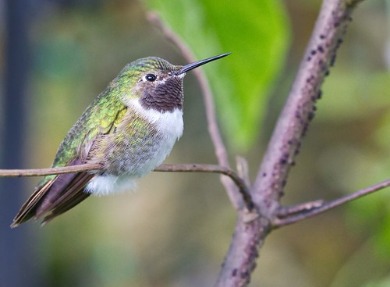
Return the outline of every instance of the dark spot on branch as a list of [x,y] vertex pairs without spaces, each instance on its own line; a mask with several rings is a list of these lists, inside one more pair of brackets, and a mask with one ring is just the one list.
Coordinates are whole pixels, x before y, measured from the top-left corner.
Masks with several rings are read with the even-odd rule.
[[297,143],[296,149],[294,153],[294,156],[297,156],[300,150],[301,144],[301,143],[299,140]]
[[324,74],[326,76],[328,76],[330,72],[329,73],[329,69],[327,69]]
[[333,66],[335,62],[336,58],[336,54],[334,53],[333,53],[330,60],[330,66]]
[[335,49],[337,50],[343,42],[343,40],[341,37],[337,39],[336,45]]
[[236,268],[232,270],[232,277],[236,277],[238,272],[238,271]]
[[315,112],[313,111],[311,112],[309,112],[308,115],[308,120],[310,121],[314,118],[315,114]]
[[334,15],[334,20],[333,24],[334,28],[337,28],[341,23],[343,19],[341,17],[337,16],[336,17],[336,13],[332,14]]
[[288,153],[284,153],[282,156],[282,157],[279,162],[282,166],[283,165],[287,164],[289,159],[289,155]]
[[248,279],[250,277],[250,273],[248,271],[244,271],[240,273],[241,278],[244,279]]
[[283,158],[282,159],[281,158],[279,162],[281,165],[285,165],[287,162],[287,160]]
[[302,136],[305,136],[308,129],[308,123],[305,123],[302,130]]

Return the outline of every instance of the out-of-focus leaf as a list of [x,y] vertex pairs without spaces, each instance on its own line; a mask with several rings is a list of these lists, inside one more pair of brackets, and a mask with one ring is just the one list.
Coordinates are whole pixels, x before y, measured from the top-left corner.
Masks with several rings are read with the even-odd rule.
[[371,282],[369,283],[364,285],[363,287],[386,287],[390,286],[390,278],[388,277],[386,278],[382,278],[384,279],[375,282]]
[[180,36],[192,50],[196,56],[200,59],[226,52],[233,52],[229,57],[209,65],[205,69],[215,95],[220,121],[232,146],[242,149],[248,148],[260,130],[260,123],[266,107],[267,96],[283,63],[287,44],[287,22],[283,7],[279,1],[271,0],[241,2],[237,1],[206,0],[174,1],[150,0],[146,2],[151,9],[157,10],[164,22]]
[[385,112],[389,107],[390,90],[388,88],[388,84],[390,80],[390,73],[371,73],[368,81],[367,78],[367,71],[355,70],[351,71],[350,67],[338,67],[331,71],[330,78],[324,83],[323,90],[324,100],[319,101],[319,108],[321,112],[317,114],[317,120],[326,121],[332,120],[345,121],[358,120],[368,116],[369,113],[377,113]]

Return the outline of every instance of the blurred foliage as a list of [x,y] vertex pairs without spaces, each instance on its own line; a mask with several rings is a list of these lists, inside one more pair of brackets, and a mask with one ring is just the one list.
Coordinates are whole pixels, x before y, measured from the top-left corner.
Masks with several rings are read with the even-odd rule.
[[194,0],[190,1],[172,1],[150,0],[145,2],[153,9],[157,10],[166,24],[182,38],[199,59],[227,52],[233,52],[228,58],[207,67],[206,73],[215,95],[221,124],[226,134],[227,141],[234,147],[242,151],[252,146],[259,133],[260,121],[264,117],[270,92],[283,66],[288,42],[288,18],[280,1],[270,0],[265,0],[255,4],[251,2]]
[[[229,244],[235,221],[235,215],[216,175],[199,174],[167,174],[155,173],[140,181],[137,192],[102,198],[92,198],[44,227],[31,223],[19,227],[31,229],[35,256],[25,261],[41,267],[41,286],[187,286],[209,286],[213,283]],[[28,91],[30,96],[29,134],[26,138],[29,167],[42,167],[50,165],[60,141],[88,104],[128,61],[155,54],[179,65],[184,63],[177,50],[155,29],[145,19],[146,8],[136,1],[63,1],[43,1],[36,10],[35,22],[30,32],[33,47],[31,84]],[[380,1],[365,1],[357,10],[335,65],[326,81],[316,116],[308,132],[287,185],[285,203],[290,204],[318,198],[334,198],[374,183],[388,177],[390,132],[389,69],[386,63],[385,43],[389,37],[384,30],[387,24],[386,6]],[[168,16],[169,11],[161,11],[163,17],[183,34],[187,28],[191,32],[190,39],[184,38],[199,59],[230,50],[232,55],[205,68],[211,84],[218,83],[220,74],[242,81],[234,95],[226,91],[227,83],[214,86],[221,121],[237,126],[231,119],[240,119],[245,129],[234,144],[245,146],[257,137],[261,118],[267,125],[261,132],[262,142],[256,141],[254,147],[246,153],[252,173],[256,172],[264,146],[293,78],[318,12],[320,1],[298,0],[281,3],[275,1],[255,2],[183,1],[147,2],[160,10],[166,7],[184,14]],[[385,190],[313,219],[273,232],[263,247],[251,286],[332,287],[365,286],[388,286],[390,259],[390,218],[389,191]],[[183,138],[176,146],[167,162],[214,162],[213,148],[208,138],[202,100],[190,72],[185,81],[185,130]],[[292,44],[283,71],[284,51],[289,37],[284,26],[290,23]],[[32,179],[30,194],[34,184]]]

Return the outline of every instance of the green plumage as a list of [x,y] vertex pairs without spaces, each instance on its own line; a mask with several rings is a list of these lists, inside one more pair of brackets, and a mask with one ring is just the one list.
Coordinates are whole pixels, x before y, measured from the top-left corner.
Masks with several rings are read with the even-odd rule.
[[152,57],[137,60],[128,64],[98,97],[90,105],[70,130],[62,142],[57,152],[54,162],[53,167],[74,165],[86,163],[99,163],[102,167],[100,171],[83,172],[50,176],[45,177],[36,188],[34,192],[15,217],[11,226],[15,227],[33,217],[42,219],[46,222],[72,208],[91,194],[102,195],[129,188],[135,179],[150,172],[164,160],[183,131],[182,111],[183,99],[183,78],[186,72],[199,66],[228,55],[224,54],[184,66],[175,66],[160,58]]

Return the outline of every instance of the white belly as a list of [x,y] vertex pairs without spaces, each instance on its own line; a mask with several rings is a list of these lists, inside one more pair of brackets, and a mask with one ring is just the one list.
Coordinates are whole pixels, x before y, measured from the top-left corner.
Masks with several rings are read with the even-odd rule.
[[146,159],[139,161],[135,165],[133,160],[127,167],[128,172],[126,174],[118,176],[110,174],[98,175],[91,179],[91,180],[86,187],[86,191],[91,193],[94,195],[105,195],[116,192],[120,192],[133,189],[135,186],[135,180],[140,177],[150,172],[156,167],[160,165],[170,153],[175,143],[181,136],[183,132],[183,115],[182,110],[176,109],[172,112],[168,112],[162,113],[152,109],[146,110],[142,108],[137,100],[132,100],[130,104],[135,110],[138,113],[148,121],[155,126],[160,136],[159,143],[151,150]]

